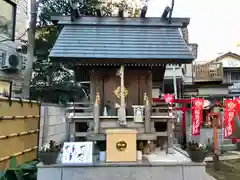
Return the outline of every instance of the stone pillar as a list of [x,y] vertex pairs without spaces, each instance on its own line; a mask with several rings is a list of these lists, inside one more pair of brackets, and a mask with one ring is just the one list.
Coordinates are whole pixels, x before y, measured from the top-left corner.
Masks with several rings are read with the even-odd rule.
[[75,121],[73,119],[69,119],[69,126],[70,134],[69,141],[71,142],[75,142]]
[[173,106],[171,104],[170,107],[170,111],[169,116],[173,117],[172,118],[171,120],[170,118],[167,122],[167,128],[168,142],[168,146],[167,153],[172,154],[174,153],[173,144],[173,121],[175,117],[174,118],[172,110]]
[[150,119],[151,117],[150,116],[151,112],[150,114],[151,109],[149,104],[146,104],[145,107],[145,119],[144,123],[145,133],[151,133],[151,123]]
[[40,144],[41,144],[40,147],[46,143],[49,143],[47,142],[46,142],[48,135],[49,118],[49,110],[47,105],[42,106],[44,107],[40,107],[43,108],[43,112],[44,114],[43,118],[41,117],[43,119],[40,119],[44,122],[42,122],[43,124],[42,137],[41,141],[42,140]]
[[168,142],[168,147],[167,152],[171,154],[174,152],[173,149],[173,127],[172,120],[168,120],[167,124],[167,128]]

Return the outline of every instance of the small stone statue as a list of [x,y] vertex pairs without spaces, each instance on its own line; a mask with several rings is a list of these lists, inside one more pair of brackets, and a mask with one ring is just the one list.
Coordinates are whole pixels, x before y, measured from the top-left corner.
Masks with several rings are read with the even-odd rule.
[[144,96],[145,105],[148,105],[149,104],[149,100],[146,92],[145,91]]
[[96,97],[95,104],[98,105],[100,104],[100,94],[101,93],[97,92]]

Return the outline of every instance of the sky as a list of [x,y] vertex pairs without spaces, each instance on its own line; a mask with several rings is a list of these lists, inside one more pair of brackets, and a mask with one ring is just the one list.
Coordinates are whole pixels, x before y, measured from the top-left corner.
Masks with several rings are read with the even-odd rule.
[[[175,4],[174,8],[173,17],[190,17],[190,23],[188,27],[189,35],[189,39],[190,43],[197,43],[199,47],[198,50],[198,56],[197,61],[208,61],[213,59],[222,54],[229,52],[229,51],[240,54],[240,47],[237,47],[237,44],[240,43],[240,0],[175,0]],[[148,4],[148,8],[147,17],[160,17],[167,4],[171,5],[171,0],[149,0]]]

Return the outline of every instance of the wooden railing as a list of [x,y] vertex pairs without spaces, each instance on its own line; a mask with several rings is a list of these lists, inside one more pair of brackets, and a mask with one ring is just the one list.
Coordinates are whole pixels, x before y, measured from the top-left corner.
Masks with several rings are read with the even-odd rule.
[[207,64],[202,64],[194,65],[193,68],[193,81],[196,82],[222,82],[224,77],[223,76],[223,68],[222,63],[205,63]]

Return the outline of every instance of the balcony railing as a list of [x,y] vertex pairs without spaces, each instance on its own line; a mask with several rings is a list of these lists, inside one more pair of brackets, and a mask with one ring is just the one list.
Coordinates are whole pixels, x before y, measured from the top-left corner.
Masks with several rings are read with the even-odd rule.
[[230,86],[229,87],[229,92],[240,92],[240,80],[234,80],[236,81],[232,81],[230,82],[234,85]]
[[217,82],[215,81],[222,82],[223,80],[223,68],[222,63],[205,63],[207,64],[202,64],[194,65],[193,68],[193,81],[196,82]]

